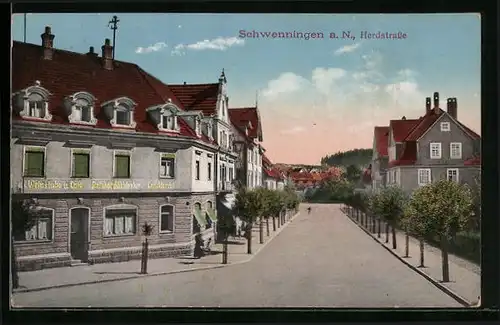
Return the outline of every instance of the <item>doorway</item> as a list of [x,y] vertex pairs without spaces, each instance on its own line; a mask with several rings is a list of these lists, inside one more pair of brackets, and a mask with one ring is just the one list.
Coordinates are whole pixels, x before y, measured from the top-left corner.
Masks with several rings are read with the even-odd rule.
[[70,216],[70,221],[71,225],[70,230],[70,251],[71,255],[74,260],[79,260],[83,262],[88,260],[88,252],[89,218],[90,210],[87,208],[75,208],[71,209]]

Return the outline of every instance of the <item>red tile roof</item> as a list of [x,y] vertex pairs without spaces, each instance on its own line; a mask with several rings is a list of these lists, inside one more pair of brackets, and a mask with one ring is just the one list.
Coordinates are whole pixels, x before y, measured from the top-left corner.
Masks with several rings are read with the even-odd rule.
[[[146,108],[164,103],[169,98],[182,109],[182,105],[162,82],[147,73],[135,64],[121,61],[115,61],[113,70],[107,70],[102,67],[101,59],[90,55],[55,49],[52,60],[42,60],[42,46],[14,41],[12,55],[12,91],[15,92],[33,85],[37,81],[52,94],[49,101],[49,110],[53,116],[52,123],[69,124],[68,120],[62,109],[63,98],[84,90],[97,98],[94,110],[94,114],[98,120],[96,128],[112,128],[108,121],[100,118],[100,104],[110,100],[125,96],[131,99],[138,104],[134,111],[134,119],[136,123],[136,130],[143,132],[161,133],[170,136],[181,136],[196,137],[195,131],[183,120],[179,119],[180,133],[159,131],[147,119]],[[204,136],[204,140],[209,141]]]
[[272,163],[268,157],[264,154],[262,156],[262,161],[264,165],[271,166],[272,164]]
[[391,120],[389,126],[392,131],[393,137],[395,142],[402,142],[406,136],[407,136],[409,131],[415,127],[418,124],[419,120],[415,119],[408,119],[404,120]]
[[247,107],[243,108],[232,108],[228,109],[231,122],[235,125],[240,127],[244,125],[250,121],[251,126],[248,131],[248,136],[251,138],[259,138],[260,142],[262,136],[260,126],[261,128],[261,123],[257,107]]
[[389,127],[383,126],[376,126],[374,130],[374,132],[376,147],[377,151],[380,156],[384,157],[388,155],[388,137]]
[[174,85],[169,84],[168,87],[182,103],[185,110],[201,110],[205,116],[215,115],[217,108],[217,98],[218,98],[220,83],[213,83],[211,84],[196,84]]

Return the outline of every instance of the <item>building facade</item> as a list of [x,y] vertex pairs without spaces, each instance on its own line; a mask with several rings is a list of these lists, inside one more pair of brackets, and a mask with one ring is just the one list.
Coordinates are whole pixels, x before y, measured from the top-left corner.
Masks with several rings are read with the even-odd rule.
[[[187,108],[169,87],[134,64],[113,60],[113,48],[107,39],[102,47],[102,57],[97,56],[92,46],[87,54],[58,50],[53,47],[54,36],[48,26],[42,36],[42,45],[13,42],[13,74],[11,161],[11,187],[13,200],[30,200],[40,209],[34,227],[15,239],[14,246],[20,271],[87,263],[116,262],[139,258],[143,239],[141,229],[146,222],[154,227],[149,240],[151,258],[193,254],[194,236],[199,233],[206,239],[215,235],[217,196],[228,189],[220,182],[219,166],[232,167],[237,156],[224,149],[229,144],[220,144],[221,139],[215,136],[216,117],[192,106]],[[232,177],[228,172],[224,179],[230,182]]]
[[457,98],[447,98],[446,111],[440,108],[439,94],[435,92],[432,106],[430,97],[426,98],[425,114],[418,119],[409,120],[404,117],[400,120],[391,120],[387,137],[387,158],[388,162],[385,182],[389,185],[397,185],[408,192],[439,179],[447,179],[461,183],[475,184],[476,179],[480,177],[480,136],[459,121],[457,115]]

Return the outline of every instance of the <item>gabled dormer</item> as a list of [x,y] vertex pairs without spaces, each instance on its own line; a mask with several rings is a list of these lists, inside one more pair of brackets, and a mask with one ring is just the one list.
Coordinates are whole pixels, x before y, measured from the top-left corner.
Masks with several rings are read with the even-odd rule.
[[85,91],[81,91],[74,94],[63,99],[63,106],[64,112],[68,118],[69,122],[72,123],[94,125],[97,123],[97,119],[95,118],[94,109],[96,98],[91,94]]
[[213,119],[212,117],[202,118],[202,132],[204,132],[207,136],[208,138],[212,140],[214,138],[214,134]]
[[175,132],[179,132],[180,128],[179,129],[178,118],[179,112],[181,112],[179,108],[169,99],[167,103],[154,106],[150,107],[146,109],[149,120],[156,126],[158,130],[164,131]]
[[181,116],[187,123],[195,132],[196,136],[200,137],[202,134],[202,127],[203,113],[200,111],[179,111],[177,116]]
[[49,111],[49,98],[51,94],[48,90],[41,86],[40,81],[35,81],[34,85],[19,91],[13,94],[12,103],[14,112],[20,117],[39,120],[50,121],[52,117]]
[[110,123],[113,127],[130,128],[136,128],[136,123],[134,120],[134,111],[137,104],[131,99],[127,97],[121,97],[116,99],[105,102],[101,106],[103,110],[104,116]]

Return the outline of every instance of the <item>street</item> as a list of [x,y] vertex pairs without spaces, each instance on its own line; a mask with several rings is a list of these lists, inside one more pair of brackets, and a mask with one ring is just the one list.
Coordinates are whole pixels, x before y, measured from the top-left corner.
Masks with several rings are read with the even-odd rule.
[[130,280],[14,294],[12,301],[15,307],[188,307],[361,307],[461,307],[461,305],[403,264],[367,235],[341,212],[338,205],[312,205],[312,212],[307,215],[308,204],[302,204],[300,214],[250,262],[217,269],[148,277]]

